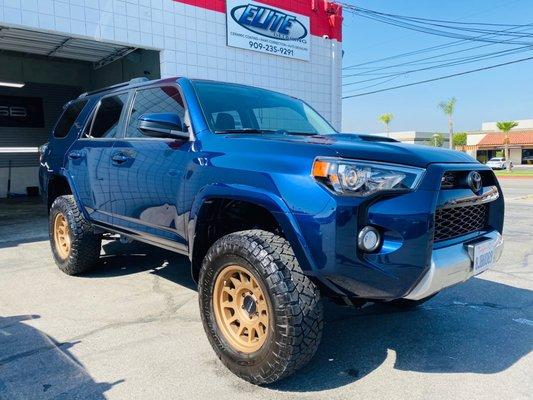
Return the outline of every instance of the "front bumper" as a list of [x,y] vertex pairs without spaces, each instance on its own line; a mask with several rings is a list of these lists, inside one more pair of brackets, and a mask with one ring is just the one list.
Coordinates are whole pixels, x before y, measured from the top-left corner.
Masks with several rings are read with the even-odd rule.
[[[320,186],[306,188],[313,194],[306,197],[305,207],[301,206],[293,215],[301,236],[301,242],[308,246],[298,256],[303,259],[302,268],[306,273],[320,281],[325,293],[333,297],[386,301],[413,296],[419,291],[420,298],[430,295],[431,291],[460,282],[471,276],[468,255],[463,248],[464,243],[471,243],[484,237],[497,237],[503,230],[504,203],[502,194],[496,179],[488,167],[477,164],[430,164],[427,169],[425,176],[417,190],[399,195],[387,195],[364,198],[356,198],[348,196],[334,196]],[[434,240],[436,226],[435,217],[438,209],[462,205],[467,200],[476,204],[481,200],[485,201],[484,194],[493,192],[492,185],[497,188],[499,195],[487,203],[487,220],[484,228],[438,241]],[[470,188],[459,183],[458,187],[442,189],[441,185],[443,174],[449,171],[457,172],[458,179],[462,179],[461,173],[473,170],[481,171],[484,179],[483,193],[476,197]],[[369,253],[361,251],[357,246],[357,234],[367,224],[376,228],[382,233],[382,245],[377,251]],[[437,267],[449,266],[453,272],[456,266],[460,272],[447,278],[432,277]],[[426,280],[434,283],[424,292],[420,289]]]
[[[473,276],[473,254],[472,247],[467,243],[459,243],[448,247],[434,250],[432,254],[431,265],[421,280],[404,298],[411,300],[419,300],[427,297],[445,288],[465,281]],[[494,262],[498,261],[501,256],[503,248],[503,238],[498,232],[494,231],[483,236],[481,239],[492,240],[495,242],[495,251]],[[480,238],[475,240],[479,242]]]

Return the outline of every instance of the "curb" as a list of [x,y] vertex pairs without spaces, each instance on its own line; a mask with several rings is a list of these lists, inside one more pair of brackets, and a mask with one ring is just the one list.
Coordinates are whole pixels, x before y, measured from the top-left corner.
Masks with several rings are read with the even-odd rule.
[[497,179],[517,179],[523,179],[528,180],[533,179],[533,176],[500,176],[496,175]]

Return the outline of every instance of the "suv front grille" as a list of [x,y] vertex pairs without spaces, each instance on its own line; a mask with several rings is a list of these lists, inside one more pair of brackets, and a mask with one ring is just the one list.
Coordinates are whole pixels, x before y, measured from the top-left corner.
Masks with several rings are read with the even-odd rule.
[[449,189],[454,187],[456,183],[455,173],[447,171],[443,175],[441,181],[441,189]]
[[[444,190],[452,189],[469,188],[467,180],[467,176],[472,171],[468,170],[461,170],[457,171],[446,171],[443,175],[441,179],[441,189]],[[478,170],[482,178],[483,186],[487,187],[492,186],[496,184],[496,179],[493,172],[490,170]]]
[[448,208],[441,208],[436,210],[435,221],[435,241],[440,241],[449,239],[484,229],[487,225],[488,211],[488,204],[480,204],[478,205],[473,205]]

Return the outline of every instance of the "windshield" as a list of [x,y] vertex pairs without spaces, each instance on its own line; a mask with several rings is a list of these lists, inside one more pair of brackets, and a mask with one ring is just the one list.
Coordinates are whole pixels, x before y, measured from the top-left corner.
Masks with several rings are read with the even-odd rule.
[[333,134],[337,132],[321,116],[303,101],[286,95],[262,89],[234,84],[206,81],[193,81],[199,101],[211,130],[217,133],[247,132],[252,133],[268,133],[273,132],[291,134]]

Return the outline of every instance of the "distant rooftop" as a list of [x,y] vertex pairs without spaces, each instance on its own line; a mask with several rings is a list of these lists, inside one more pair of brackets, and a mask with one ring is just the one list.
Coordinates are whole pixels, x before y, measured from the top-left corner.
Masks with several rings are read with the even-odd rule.
[[[533,130],[522,130],[524,131],[509,132],[509,145],[533,145]],[[493,132],[487,134],[479,141],[478,145],[479,147],[488,146],[503,146],[505,137],[504,132],[491,133]]]
[[[533,119],[526,119],[522,120],[513,120],[518,123],[518,127],[512,129],[515,130],[524,130],[526,129],[533,130]],[[484,122],[483,121],[481,130],[484,131],[500,131],[497,127],[497,122]]]

